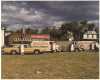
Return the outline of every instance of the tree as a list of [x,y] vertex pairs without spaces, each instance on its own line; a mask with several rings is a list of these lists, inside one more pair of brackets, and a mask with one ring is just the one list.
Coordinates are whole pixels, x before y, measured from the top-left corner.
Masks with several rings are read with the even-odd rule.
[[[78,22],[74,21],[67,23],[69,22],[67,22],[63,24],[62,25],[60,29],[61,30],[62,30],[63,35],[66,34],[67,36],[71,35],[67,33],[70,32],[74,35],[72,35],[76,41],[77,40],[82,39],[83,36],[81,36],[85,33],[84,32],[88,30],[89,25],[86,20],[85,20]],[[67,39],[69,38],[68,36]],[[92,26],[93,28],[93,25]]]
[[1,27],[2,28],[5,30],[7,29],[8,24],[3,24],[2,22]]
[[38,29],[34,29],[28,28],[24,30],[26,31],[25,32],[29,34],[38,34]]
[[49,34],[50,33],[50,29],[47,27],[46,27],[42,29],[40,33],[43,34]]
[[92,23],[90,25],[89,23],[88,30],[90,31],[94,30],[95,25]]
[[99,27],[95,27],[95,31],[99,34]]
[[79,28],[77,21],[76,23],[76,21],[72,21],[74,22],[66,23],[62,24],[61,28],[59,29],[61,29],[63,34],[66,34],[67,39],[69,39],[68,35],[69,36],[72,36],[68,33],[72,33],[73,34],[72,37],[74,36],[74,38],[78,39],[76,38],[78,34],[79,35],[78,27]]
[[62,37],[61,31],[57,29],[54,27],[52,28],[54,29],[50,29],[50,32],[49,32],[51,40],[61,40],[61,35]]
[[32,34],[32,29],[28,28],[26,30],[25,28],[25,33]]
[[87,20],[83,20],[78,23],[80,24],[79,27],[80,39],[84,38],[83,37],[84,32],[87,32],[88,30],[88,25],[89,27],[88,22]]
[[87,20],[81,20],[80,23],[82,25],[87,25]]
[[32,34],[38,34],[39,30],[37,29],[33,29],[32,32]]

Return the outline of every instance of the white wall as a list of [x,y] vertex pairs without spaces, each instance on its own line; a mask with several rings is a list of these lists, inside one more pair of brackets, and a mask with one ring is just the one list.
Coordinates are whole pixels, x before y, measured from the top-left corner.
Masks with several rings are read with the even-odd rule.
[[4,46],[4,30],[1,30],[1,47]]
[[85,34],[83,35],[83,39],[97,39],[97,35],[92,35],[94,36]]

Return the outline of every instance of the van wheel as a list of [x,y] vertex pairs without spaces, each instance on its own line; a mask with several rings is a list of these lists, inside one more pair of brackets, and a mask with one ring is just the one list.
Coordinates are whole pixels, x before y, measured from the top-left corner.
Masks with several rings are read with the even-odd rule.
[[12,54],[14,55],[18,53],[15,51],[11,51],[11,55]]
[[34,50],[34,54],[37,54],[35,55],[40,54],[40,50]]

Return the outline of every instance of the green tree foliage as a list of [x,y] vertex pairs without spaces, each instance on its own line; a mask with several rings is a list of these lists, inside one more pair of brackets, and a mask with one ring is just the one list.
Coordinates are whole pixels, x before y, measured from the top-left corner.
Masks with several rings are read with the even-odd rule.
[[89,24],[88,30],[90,30],[88,31],[94,30],[94,26],[96,25],[92,24]]
[[3,24],[2,22],[1,27],[1,29],[5,29],[6,31],[8,24]]
[[38,29],[34,29],[28,28],[24,30],[26,31],[24,32],[31,34],[38,34]]
[[[63,41],[66,40],[64,41],[68,40],[70,40],[68,39],[72,37],[75,39],[73,40],[78,40],[83,38],[84,31],[85,32],[89,30],[95,30],[98,34],[99,32],[99,31],[98,27],[94,27],[96,26],[92,23],[88,23],[88,21],[87,20],[83,20],[81,21],[78,22],[78,21],[67,22],[63,23],[59,29],[56,29],[56,27],[50,28],[52,27],[45,27],[42,29],[34,29],[28,28],[24,29],[25,34],[26,33],[31,34],[49,34],[52,41],[53,40],[61,40]],[[17,32],[21,32],[19,33],[23,32],[23,30],[21,29],[16,31]]]
[[32,35],[33,30],[29,28],[27,28],[26,30],[25,28],[25,33],[31,33]]
[[38,31],[38,29],[33,29],[32,32],[32,34],[38,34],[39,29]]
[[70,38],[68,36],[71,35],[67,33],[70,32],[72,33],[75,40],[83,39],[82,38],[82,36],[84,33],[85,32],[88,30],[93,30],[95,26],[94,24],[87,24],[89,23],[85,20],[79,22],[75,21],[69,22],[70,23],[67,22],[63,24],[62,25],[60,29],[61,30],[63,35],[67,34],[65,35],[67,35],[67,39]]
[[[42,34],[50,34],[51,38],[51,40],[67,40],[72,37],[76,40],[82,39],[83,37],[84,32],[86,32],[88,30],[94,30],[95,25],[91,23],[92,24],[88,24],[88,21],[87,20],[83,20],[79,22],[77,21],[67,22],[63,23],[59,29],[56,29],[54,26],[53,29],[50,29],[47,27],[42,30]],[[96,31],[98,30],[97,28]]]
[[55,26],[52,30],[51,28],[49,35],[50,33],[51,40],[57,40],[58,38],[57,34],[58,35],[56,28],[55,30]]
[[47,27],[46,27],[42,29],[40,33],[41,34],[49,34],[50,33],[50,29]]
[[59,29],[61,29],[63,34],[65,35],[66,34],[67,40],[69,37],[67,37],[68,36],[70,36],[69,32],[73,33],[74,38],[77,38],[75,37],[79,36],[79,27],[78,23],[74,21],[75,22],[66,23],[62,24],[61,28]]

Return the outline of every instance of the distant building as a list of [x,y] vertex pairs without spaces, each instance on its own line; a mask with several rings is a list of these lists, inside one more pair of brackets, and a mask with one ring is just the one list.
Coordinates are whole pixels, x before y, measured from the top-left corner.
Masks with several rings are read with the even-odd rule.
[[9,35],[6,37],[8,40],[8,45],[23,44],[28,44],[32,41],[31,36],[31,34],[21,33],[13,32],[13,33]]
[[5,29],[1,28],[1,47],[5,46],[4,45],[4,30]]
[[11,31],[7,31],[9,30],[5,31],[5,37],[11,34],[13,32]]
[[50,40],[50,36],[47,34],[32,34],[31,36],[32,40]]
[[98,39],[96,31],[88,31],[83,34],[83,39],[88,40],[97,40]]
[[39,40],[37,41],[42,40],[49,40],[50,36],[49,38],[49,35],[43,34],[31,34],[23,33],[13,32],[13,33],[7,36],[6,37],[7,41],[6,39],[6,44],[8,44],[8,46],[18,44],[16,45],[24,44],[29,45],[32,41],[36,41]]
[[1,27],[1,46],[2,48],[5,44],[5,35],[6,27]]

